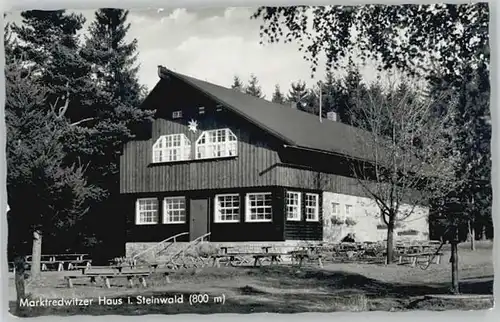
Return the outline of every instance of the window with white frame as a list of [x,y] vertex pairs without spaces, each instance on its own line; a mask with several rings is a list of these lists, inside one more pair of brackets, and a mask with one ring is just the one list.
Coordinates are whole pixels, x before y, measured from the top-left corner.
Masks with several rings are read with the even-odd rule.
[[286,196],[286,210],[287,220],[292,221],[300,221],[301,219],[301,192],[287,191]]
[[219,129],[206,131],[202,132],[202,133],[196,142],[196,159],[214,158],[236,156],[237,154],[237,138],[231,130],[227,128],[223,129]]
[[140,198],[142,199],[137,199],[136,204],[136,225],[158,224],[158,200],[155,198]]
[[305,198],[305,209],[306,221],[319,221],[319,195],[317,194],[310,193],[306,193]]
[[163,203],[163,224],[169,224],[186,223],[186,204],[184,196],[177,196],[175,197],[168,197],[164,198]]
[[352,213],[352,207],[354,206],[346,204],[345,207],[345,213],[346,217],[349,217]]
[[229,222],[240,222],[240,198],[239,194],[224,194],[222,195],[215,195],[215,211],[214,222],[218,223]]
[[272,221],[272,193],[250,193],[246,195],[246,222],[267,222]]
[[333,202],[331,203],[332,207],[332,214],[335,215],[340,215],[340,204],[336,202]]
[[173,111],[172,114],[172,118],[175,119],[182,118],[182,111],[180,110],[178,111]]
[[159,137],[153,146],[153,163],[164,162],[170,162],[187,160],[191,160],[191,143],[185,134],[173,134],[169,135],[164,135]]
[[205,107],[204,106],[200,106],[199,109],[199,114],[204,114],[205,112]]

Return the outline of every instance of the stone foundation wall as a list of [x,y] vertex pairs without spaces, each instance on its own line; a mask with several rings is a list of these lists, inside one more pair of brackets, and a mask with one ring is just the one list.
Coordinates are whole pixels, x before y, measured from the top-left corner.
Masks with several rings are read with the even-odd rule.
[[[372,199],[329,192],[323,192],[323,235],[324,241],[337,242],[350,233],[355,235],[356,241],[381,241],[387,239],[387,230],[383,225],[379,209],[376,204]],[[401,221],[399,225],[395,230],[394,240],[424,240],[429,239],[428,208],[417,206],[409,217],[405,220]],[[352,219],[354,224],[350,225],[343,224],[341,225],[331,223],[334,216],[342,220],[348,217]],[[339,214],[333,214],[333,203],[338,203]],[[409,205],[402,205],[401,210],[403,212],[411,209]],[[346,213],[346,205],[352,205],[349,216]],[[397,235],[402,232],[404,235]],[[415,230],[415,232],[410,232],[410,230]]]

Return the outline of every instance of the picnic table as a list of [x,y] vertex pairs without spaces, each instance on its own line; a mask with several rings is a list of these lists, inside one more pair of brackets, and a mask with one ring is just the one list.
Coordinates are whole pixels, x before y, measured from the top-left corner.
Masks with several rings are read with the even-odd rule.
[[219,248],[221,251],[217,254],[211,255],[210,258],[214,267],[221,267],[221,260],[226,262],[226,266],[230,265],[235,266],[252,265],[255,267],[264,265],[264,261],[269,261],[271,266],[272,265],[281,261],[281,256],[283,253],[271,251],[275,246],[271,245],[246,245],[243,250],[238,249],[241,247],[231,246],[220,246]]
[[[87,258],[88,254],[42,254],[40,263],[42,271],[47,271],[50,267],[58,271],[64,271],[64,264],[67,264],[67,270],[79,269],[83,267],[87,268],[91,266],[92,259]],[[32,255],[27,255],[24,259],[28,265],[32,265]]]
[[295,261],[298,261],[298,265],[299,267],[303,265],[304,260],[317,260],[318,262],[319,267],[322,268],[323,266],[322,259],[323,255],[320,253],[315,253],[304,250],[294,250],[296,251],[291,251],[287,254],[291,255],[292,259],[292,264],[293,266]]
[[402,264],[405,259],[410,262],[410,267],[415,267],[419,259],[424,259],[427,265],[431,264],[432,259],[434,258],[434,263],[439,265],[441,257],[441,256],[445,255],[441,252],[435,253],[437,252],[419,252],[421,253],[404,254],[400,254],[398,260],[398,264]]
[[93,269],[93,271],[85,271],[80,275],[70,275],[63,277],[66,281],[69,288],[73,288],[73,280],[78,279],[85,279],[89,278],[92,284],[96,284],[98,278],[103,279],[106,288],[111,288],[110,279],[127,278],[129,288],[134,286],[134,280],[137,278],[142,286],[147,287],[146,278],[154,274],[162,274],[165,278],[168,284],[170,281],[170,273],[173,271],[170,269],[162,269],[154,270],[148,269],[144,270],[136,269],[125,272],[121,271],[117,271],[112,268],[100,267],[103,269]]
[[283,253],[272,253],[263,251],[265,252],[240,252],[221,254],[212,255],[211,258],[213,261],[213,267],[220,267],[220,259],[227,259],[226,266],[230,265],[233,266],[242,266],[246,264],[252,264],[253,260],[253,267],[263,266],[263,260],[270,259],[270,265],[280,262],[280,257]]

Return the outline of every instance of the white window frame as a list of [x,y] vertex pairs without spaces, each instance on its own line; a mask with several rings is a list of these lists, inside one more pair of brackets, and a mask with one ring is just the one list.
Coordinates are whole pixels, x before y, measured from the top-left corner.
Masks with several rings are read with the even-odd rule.
[[[163,224],[182,224],[186,223],[186,198],[183,196],[173,196],[169,197],[165,197],[163,200]],[[170,212],[179,212],[183,215],[183,219],[181,220],[170,220]],[[180,206],[177,208],[172,208],[171,206],[169,210],[167,207],[167,203],[170,201],[174,201],[175,203],[171,205],[176,205]],[[182,203],[177,202],[178,200],[182,200]]]
[[[302,194],[301,192],[293,191],[287,191],[286,194],[286,217],[287,221],[301,221],[302,213]],[[292,200],[297,200],[297,204],[292,204],[288,203]],[[290,200],[290,196],[296,196],[297,198],[292,197]]]
[[173,111],[172,113],[172,117],[173,119],[177,119],[182,118],[183,115],[182,110],[176,110],[178,111]]
[[[158,224],[159,214],[158,199],[156,198],[138,198],[136,201],[135,222],[136,225],[153,225]],[[140,210],[140,204],[142,201],[147,202],[154,201],[156,205],[156,209],[149,209],[151,210],[145,209]],[[152,212],[154,211],[156,212],[153,216],[154,221],[141,221],[141,213],[144,212]]]
[[[318,222],[319,220],[319,194],[313,193],[306,193],[305,196],[305,217],[306,221],[311,222]],[[314,197],[315,202],[315,206],[310,206],[308,203],[310,197]],[[313,219],[309,218],[309,214],[308,211],[312,209],[313,211],[314,217]]]
[[351,217],[352,215],[353,205],[349,204],[346,204],[345,207],[345,215],[346,219],[347,217]]
[[[203,131],[195,143],[195,159],[209,159],[216,158],[233,157],[238,155],[238,140],[235,134],[228,128],[221,128],[223,129],[218,129]],[[221,141],[217,140],[221,139]]]
[[[271,192],[259,192],[257,193],[247,193],[245,197],[245,221],[248,222],[272,222],[273,220],[272,194]],[[270,209],[271,213],[270,214],[271,218],[261,219],[252,219],[251,216],[251,212],[252,208],[250,204],[250,198],[253,196],[271,196],[271,205],[255,206],[253,207],[255,208],[259,208]]]
[[[239,194],[237,193],[232,193],[228,194],[221,194],[215,195],[214,202],[214,223],[239,223],[241,218],[241,199]],[[226,197],[236,197],[238,202],[237,206],[232,205],[231,207],[221,207],[219,202],[219,198],[224,198]],[[226,219],[222,219],[222,215],[220,211],[223,209],[229,209],[233,210],[237,209],[237,219],[232,219],[230,220]]]
[[203,106],[199,106],[198,108],[198,112],[200,115],[205,114],[205,107]]
[[157,139],[153,145],[152,154],[152,162],[155,163],[174,162],[191,160],[191,143],[189,139],[185,134],[181,133],[176,134],[162,135]]
[[341,210],[341,205],[339,202],[333,201],[332,203],[331,201],[332,214],[333,216],[337,216],[340,220],[345,220],[345,217]]
[[332,210],[332,214],[335,215],[341,215],[340,212],[340,203],[336,202],[331,202]]

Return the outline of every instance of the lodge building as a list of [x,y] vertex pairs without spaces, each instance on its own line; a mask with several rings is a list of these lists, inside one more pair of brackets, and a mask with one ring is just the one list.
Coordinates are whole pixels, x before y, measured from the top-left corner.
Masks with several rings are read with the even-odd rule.
[[[159,242],[177,233],[190,232],[183,237],[187,242],[210,231],[211,242],[280,242],[338,240],[353,231],[359,241],[373,241],[386,239],[386,231],[376,206],[351,173],[351,162],[363,162],[366,155],[359,139],[359,130],[328,118],[320,120],[318,116],[177,73],[160,66],[158,72],[160,80],[143,103],[143,108],[156,111],[154,119],[145,135],[127,143],[120,158],[120,191],[126,218],[126,252]],[[428,236],[428,208],[417,207],[415,219],[395,231],[421,239]]]

